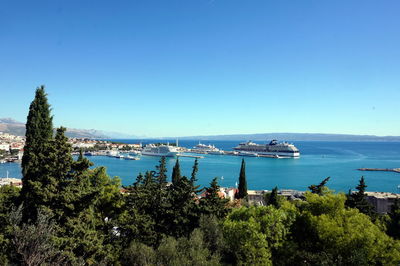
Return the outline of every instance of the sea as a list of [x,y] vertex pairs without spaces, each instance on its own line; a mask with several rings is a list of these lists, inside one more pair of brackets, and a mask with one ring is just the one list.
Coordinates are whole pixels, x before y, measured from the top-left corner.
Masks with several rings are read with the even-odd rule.
[[[227,187],[235,187],[237,183],[241,165],[241,159],[245,158],[248,189],[259,190],[270,190],[276,186],[280,189],[291,189],[304,191],[312,184],[319,184],[324,178],[330,177],[327,187],[337,192],[346,192],[350,189],[354,190],[363,175],[367,185],[367,191],[389,192],[400,193],[400,173],[390,172],[379,172],[359,171],[358,168],[400,168],[400,142],[337,142],[315,141],[296,141],[292,143],[301,151],[301,157],[296,159],[284,159],[253,157],[246,157],[223,155],[201,155],[205,157],[199,160],[198,185],[207,187],[213,178],[217,176],[220,186]],[[143,173],[150,170],[156,170],[155,166],[159,163],[160,157],[142,156],[140,160],[126,160],[102,156],[90,156],[89,159],[93,162],[95,167],[104,166],[110,176],[117,176],[121,179],[122,185],[127,186],[134,182],[139,173]],[[10,177],[21,178],[21,166],[17,163],[0,164],[0,177],[5,177],[7,172]],[[179,157],[182,175],[190,176],[195,158]],[[215,145],[218,149],[229,150],[238,145],[240,141],[202,141],[202,143]],[[175,143],[175,140],[152,140],[118,139],[117,141],[127,143],[146,143],[164,142]],[[179,146],[190,148],[198,144],[199,140],[179,140]],[[167,158],[167,167],[169,177],[177,158]]]

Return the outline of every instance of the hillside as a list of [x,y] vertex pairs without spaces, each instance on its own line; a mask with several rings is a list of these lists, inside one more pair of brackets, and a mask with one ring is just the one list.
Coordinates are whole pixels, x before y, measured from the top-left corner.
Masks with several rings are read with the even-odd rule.
[[[124,134],[122,133],[102,131],[93,129],[81,129],[67,128],[66,135],[72,138],[136,138],[136,136]],[[8,133],[19,136],[25,136],[25,124],[21,122],[15,120],[11,118],[0,118],[0,132]]]

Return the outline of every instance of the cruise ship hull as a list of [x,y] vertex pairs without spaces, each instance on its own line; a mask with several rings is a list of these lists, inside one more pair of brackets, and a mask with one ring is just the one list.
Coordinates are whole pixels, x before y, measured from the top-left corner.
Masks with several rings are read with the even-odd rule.
[[300,157],[300,153],[294,153],[278,152],[258,152],[259,155],[265,155],[278,156],[285,157],[296,158]]

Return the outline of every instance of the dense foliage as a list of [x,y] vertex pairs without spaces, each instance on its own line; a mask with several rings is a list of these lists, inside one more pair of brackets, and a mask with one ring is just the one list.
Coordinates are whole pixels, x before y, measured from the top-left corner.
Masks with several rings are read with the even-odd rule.
[[236,205],[223,198],[216,177],[212,180],[209,187],[201,189],[196,185],[199,162],[195,160],[190,178],[182,174],[178,159],[169,177],[164,157],[154,170],[139,174],[132,185],[122,189],[119,178],[109,178],[104,167],[91,168],[92,163],[81,154],[75,160],[71,155],[71,147],[65,136],[65,128],[60,128],[52,136],[50,110],[43,87],[37,90],[28,115],[26,152],[23,162],[23,190],[9,186],[0,187],[0,265],[273,265],[398,265],[400,261],[400,202],[396,201],[388,215],[378,217],[366,202],[365,191],[365,179],[361,179],[356,192],[346,195],[332,193],[326,186],[329,177],[317,185],[311,185],[303,200],[289,200],[279,195],[276,187],[264,197],[267,206],[252,206],[246,202],[247,186],[244,160],[241,167],[239,182],[239,199]]

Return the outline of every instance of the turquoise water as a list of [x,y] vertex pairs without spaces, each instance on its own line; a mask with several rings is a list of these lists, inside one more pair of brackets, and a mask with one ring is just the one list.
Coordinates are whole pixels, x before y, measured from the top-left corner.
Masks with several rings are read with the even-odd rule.
[[[271,189],[275,186],[289,189],[306,190],[309,185],[318,183],[327,176],[331,177],[328,186],[333,190],[346,192],[357,185],[359,178],[363,175],[366,179],[369,191],[400,192],[398,188],[400,184],[400,174],[389,172],[362,172],[355,169],[364,167],[373,168],[400,168],[400,143],[386,142],[294,142],[301,152],[301,159],[280,159],[249,157],[245,157],[247,181],[249,189]],[[221,155],[205,155],[203,159],[199,159],[198,185],[207,186],[213,177],[218,177],[220,185],[228,187],[235,186],[238,176],[242,157]],[[142,156],[139,161],[124,160],[100,156],[88,157],[97,166],[105,166],[110,176],[119,176],[125,186],[133,183],[139,173],[148,170],[155,170],[159,157]],[[12,177],[20,177],[20,166],[16,164],[0,164],[0,176],[5,176],[7,169]],[[180,161],[181,169],[184,175],[190,176],[194,159],[181,157]],[[206,144],[210,143],[221,149],[228,150],[237,145],[239,141],[207,141]],[[198,141],[180,141],[179,146],[191,147],[198,143]],[[169,175],[176,160],[168,157],[167,162]],[[138,140],[123,140],[128,143],[138,143]]]

